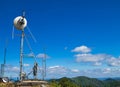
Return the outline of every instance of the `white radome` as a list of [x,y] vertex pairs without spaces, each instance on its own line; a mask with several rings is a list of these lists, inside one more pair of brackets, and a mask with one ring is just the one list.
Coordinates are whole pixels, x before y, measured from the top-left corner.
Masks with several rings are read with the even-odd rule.
[[19,30],[23,30],[27,25],[27,21],[26,18],[21,17],[23,16],[19,16],[14,19],[14,24],[15,28]]

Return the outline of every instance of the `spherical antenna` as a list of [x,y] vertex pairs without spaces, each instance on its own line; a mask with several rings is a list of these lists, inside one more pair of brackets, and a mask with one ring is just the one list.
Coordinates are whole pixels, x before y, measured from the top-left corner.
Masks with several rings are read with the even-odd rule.
[[26,18],[23,17],[23,16],[19,16],[14,19],[14,24],[15,28],[19,30],[23,30],[27,25],[27,21]]

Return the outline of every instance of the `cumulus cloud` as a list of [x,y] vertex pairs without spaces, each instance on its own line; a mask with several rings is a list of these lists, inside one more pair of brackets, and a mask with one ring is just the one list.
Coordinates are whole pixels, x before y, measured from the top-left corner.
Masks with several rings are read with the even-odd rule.
[[79,73],[80,71],[77,69],[71,69],[71,71],[75,73]]
[[113,57],[109,59],[107,59],[107,61],[109,66],[120,66],[120,58],[117,58]]
[[118,76],[119,78],[120,74],[119,76],[120,70],[119,68],[112,68],[108,67],[106,68],[101,68],[88,70],[83,71],[85,70],[81,71],[84,73],[83,75],[91,77],[98,77],[96,78],[100,77],[98,78],[103,77],[117,77]]
[[99,66],[103,64],[100,62],[96,62],[92,65],[97,66]]
[[19,67],[15,66],[7,66],[6,68],[5,66],[5,71],[8,72],[18,73],[19,71]]
[[111,55],[107,54],[94,54],[90,53],[92,50],[86,46],[82,45],[84,46],[77,47],[71,51],[74,52],[78,52],[78,53],[74,55],[74,56],[76,60],[76,62],[89,63],[95,66],[99,66],[103,64],[105,64],[109,66],[120,66],[120,57],[117,58]]
[[103,54],[78,54],[74,55],[76,59],[76,62],[91,63],[93,64],[91,65],[99,66],[103,64],[104,63],[108,63],[107,60],[109,60],[111,57],[111,55]]
[[34,58],[35,56],[33,52],[32,52],[28,54],[24,54],[24,57],[30,58]]
[[69,69],[65,67],[57,65],[58,66],[52,66],[48,68],[48,72],[51,73],[55,73],[64,74],[71,73],[69,72],[76,73],[80,71],[77,69]]
[[55,66],[50,66],[49,69],[61,68],[60,67],[62,66],[57,65]]
[[12,71],[17,72],[19,71],[19,67],[14,67],[13,66]]
[[24,57],[31,58],[36,58],[34,57],[39,58],[46,58],[44,57],[49,58],[50,58],[47,54],[41,53],[40,53],[37,55],[36,55],[32,52],[28,54],[24,54]]
[[75,69],[67,68],[62,66],[56,65],[58,66],[52,66],[47,69],[47,77],[51,78],[54,77],[55,78],[68,77],[83,76],[93,77],[91,78],[96,77],[112,77],[119,76],[120,70],[119,68],[109,67],[104,68],[100,68],[86,69],[78,70],[80,69]]
[[48,73],[59,74],[65,74],[70,70],[66,68],[61,66],[52,66],[48,68]]
[[91,52],[91,49],[86,46],[82,45],[82,46],[77,47],[72,50],[72,52],[79,52],[86,53]]
[[105,64],[109,66],[120,66],[120,58],[116,58],[110,55],[104,54],[78,54],[74,55],[76,59],[76,63],[77,62],[81,63],[79,62],[87,63],[92,63],[92,65],[97,66],[101,66],[99,65]]
[[109,55],[103,54],[76,54],[75,57],[76,57],[76,61],[79,62],[93,62],[97,64],[106,59],[110,57]]
[[24,67],[29,67],[31,65],[29,64],[23,64]]
[[40,53],[35,57],[38,58],[46,58],[44,57],[49,58],[50,58],[47,54],[41,53]]
[[79,74],[79,70],[77,69],[72,69],[61,66],[57,65],[58,66],[52,66],[47,68],[47,74],[48,78],[52,78],[50,77],[57,78],[66,77],[79,76],[75,74]]
[[9,77],[13,76],[11,77],[18,77],[19,75],[19,67],[15,66],[9,66],[5,67],[5,73],[4,71],[5,76]]
[[[98,78],[103,77],[111,77],[120,76],[119,74],[120,72],[120,68],[113,67],[99,68],[84,69],[78,70],[80,69],[74,68],[70,68],[58,65],[56,66],[52,66],[48,67],[46,71],[47,73],[47,78],[55,78],[68,77],[83,76],[93,77],[91,78],[96,77],[100,77]],[[10,72],[5,74],[9,74],[9,76],[13,75],[14,76],[19,76],[19,67],[15,66],[11,66],[13,67],[8,67],[6,72]],[[38,75],[42,75],[41,74],[39,71]]]
[[103,73],[108,73],[112,72],[112,69],[110,68],[105,68],[103,71]]

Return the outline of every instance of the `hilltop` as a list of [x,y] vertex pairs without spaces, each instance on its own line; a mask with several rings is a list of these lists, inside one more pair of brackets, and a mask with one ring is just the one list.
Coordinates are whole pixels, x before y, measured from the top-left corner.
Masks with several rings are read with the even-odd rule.
[[51,86],[52,87],[116,87],[120,86],[120,79],[115,79],[109,78],[105,80],[101,81],[103,80],[99,80],[95,78],[91,78],[83,76],[77,76],[79,77],[70,78],[64,77],[59,79],[55,79],[49,80],[49,82]]

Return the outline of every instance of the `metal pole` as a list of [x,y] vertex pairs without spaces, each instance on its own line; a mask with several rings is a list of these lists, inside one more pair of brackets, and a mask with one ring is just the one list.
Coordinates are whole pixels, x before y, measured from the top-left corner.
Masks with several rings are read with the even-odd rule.
[[5,46],[4,55],[4,60],[3,69],[2,73],[4,78],[5,69],[6,61],[6,52],[7,50]]
[[42,58],[42,80],[44,80],[44,58]]
[[22,33],[20,46],[20,81],[24,80],[22,78],[22,72],[23,72],[22,68],[23,64],[22,65],[23,59],[23,49],[24,37],[24,29],[22,29]]
[[44,80],[46,75],[46,49],[44,47],[44,57],[42,59],[42,80]]
[[4,75],[4,70],[3,67],[4,69],[4,64],[1,64],[1,77],[5,76]]

